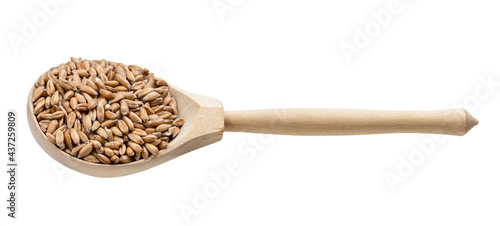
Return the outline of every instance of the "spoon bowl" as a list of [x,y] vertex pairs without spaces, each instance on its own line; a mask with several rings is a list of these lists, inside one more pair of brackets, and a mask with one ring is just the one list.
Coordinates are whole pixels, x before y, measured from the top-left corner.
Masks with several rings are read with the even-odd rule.
[[170,92],[176,100],[178,104],[178,115],[186,120],[177,137],[170,142],[166,150],[161,151],[159,155],[125,164],[110,165],[91,163],[69,155],[58,148],[48,140],[39,127],[36,117],[33,113],[34,108],[31,100],[33,89],[32,87],[28,100],[27,113],[29,127],[36,141],[48,155],[63,165],[76,171],[89,175],[99,177],[116,177],[136,173],[148,169],[194,150],[221,140],[224,128],[224,115],[222,102],[215,99],[190,93],[169,85]]

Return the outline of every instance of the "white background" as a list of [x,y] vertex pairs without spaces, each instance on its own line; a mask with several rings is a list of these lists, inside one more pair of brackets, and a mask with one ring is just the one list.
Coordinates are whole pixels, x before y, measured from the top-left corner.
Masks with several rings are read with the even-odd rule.
[[[2,1],[0,6],[1,84],[1,163],[6,163],[6,110],[13,109],[18,112],[19,172],[18,220],[6,218],[7,176],[4,170],[0,174],[0,225],[186,225],[216,225],[498,225],[500,221],[500,154],[499,149],[500,97],[500,41],[498,3],[494,1],[396,1],[398,12],[383,26],[370,14],[388,11],[389,0],[327,1],[257,1],[251,0],[161,1],[72,1],[62,4],[49,16],[39,4],[49,1]],[[25,104],[30,87],[39,75],[51,67],[67,61],[71,56],[93,59],[104,59],[144,66],[182,89],[220,99],[228,110],[276,108],[355,108],[401,110],[426,110],[445,109],[463,106],[481,122],[464,137],[445,136],[438,140],[427,134],[407,134],[330,137],[259,136],[252,134],[226,133],[221,141],[149,170],[125,177],[103,179],[80,174],[64,167],[53,160],[39,147],[31,135],[26,121]],[[206,196],[205,187],[215,185],[209,173],[217,173],[233,162],[239,163],[239,173],[231,176],[228,184],[211,195],[203,206],[193,206],[196,190]],[[354,46],[357,28],[364,31],[366,25],[380,27],[348,62],[340,47],[343,43]],[[423,152],[418,143],[425,143],[433,152],[417,164],[411,173],[401,175],[398,170],[402,160]],[[384,175],[391,172],[405,180],[391,188]],[[23,37],[22,28],[33,21],[37,17],[36,31]],[[180,207],[191,207],[195,214],[183,217]],[[25,38],[23,43],[14,44],[9,40],[16,35]],[[220,13],[214,7],[214,2],[231,10]]]

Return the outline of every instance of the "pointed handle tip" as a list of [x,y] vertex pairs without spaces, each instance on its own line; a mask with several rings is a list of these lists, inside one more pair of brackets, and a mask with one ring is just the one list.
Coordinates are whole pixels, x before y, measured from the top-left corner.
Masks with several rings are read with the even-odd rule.
[[478,120],[471,115],[466,111],[465,110],[466,116],[466,123],[465,132],[464,134],[471,130],[472,128],[478,124]]

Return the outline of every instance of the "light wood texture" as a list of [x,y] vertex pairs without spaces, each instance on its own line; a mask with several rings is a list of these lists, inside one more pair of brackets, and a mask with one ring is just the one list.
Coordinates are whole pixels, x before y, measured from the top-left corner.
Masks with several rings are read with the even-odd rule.
[[178,136],[170,142],[166,151],[162,151],[159,156],[154,156],[127,164],[107,165],[88,162],[69,155],[59,149],[48,140],[42,132],[33,113],[33,108],[31,99],[33,88],[29,94],[27,110],[28,122],[32,133],[35,139],[45,152],[62,164],[81,173],[99,177],[114,177],[127,175],[145,170],[192,151],[220,140],[224,131],[295,135],[348,135],[386,133],[429,133],[459,135],[463,135],[477,124],[477,120],[472,117],[464,109],[435,111],[415,111],[411,112],[332,109],[284,109],[268,110],[234,111],[224,112],[222,103],[218,100],[194,94],[169,86],[173,97],[177,100],[179,117],[184,118],[185,122]]
[[364,110],[334,109],[274,109],[269,110],[229,111],[225,112],[225,131],[291,135],[349,135],[372,134],[395,133],[425,133],[459,135],[463,135],[479,122],[463,109],[431,111],[386,111]]
[[116,177],[131,174],[145,170],[187,153],[191,151],[213,143],[219,141],[222,137],[224,127],[223,116],[223,106],[221,102],[217,100],[183,91],[172,86],[169,86],[172,95],[176,100],[178,104],[178,116],[185,119],[185,123],[181,128],[179,135],[169,143],[167,150],[160,152],[159,157],[151,156],[145,160],[141,160],[126,164],[110,165],[91,163],[74,157],[67,154],[48,141],[40,129],[33,113],[33,108],[31,100],[31,91],[29,96],[28,103],[27,112],[30,129],[35,139],[45,152],[62,164],[72,169],[85,174],[100,177]]

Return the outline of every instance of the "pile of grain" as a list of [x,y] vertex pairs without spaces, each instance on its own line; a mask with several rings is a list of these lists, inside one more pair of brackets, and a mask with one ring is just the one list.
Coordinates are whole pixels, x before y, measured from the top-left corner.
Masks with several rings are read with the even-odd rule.
[[71,58],[71,61],[52,68],[42,75],[34,85],[32,96],[33,111],[42,132],[46,135],[47,139],[63,151],[72,156],[90,162],[108,164],[128,163],[142,159],[147,159],[151,154],[156,156],[168,147],[168,142],[177,136],[185,120],[177,117],[177,103],[171,95],[166,81],[157,77],[147,69],[134,65],[127,65],[101,60],[86,60]]

